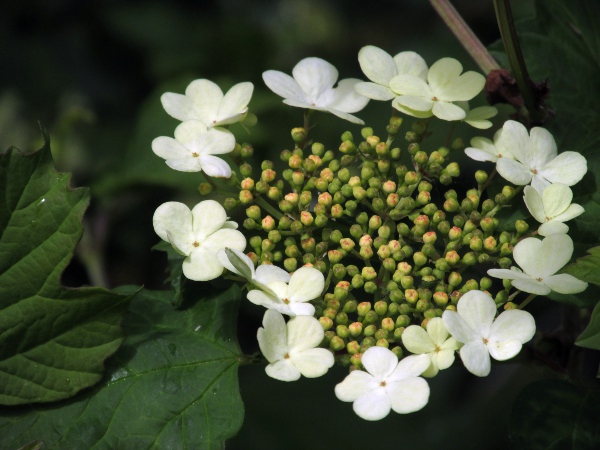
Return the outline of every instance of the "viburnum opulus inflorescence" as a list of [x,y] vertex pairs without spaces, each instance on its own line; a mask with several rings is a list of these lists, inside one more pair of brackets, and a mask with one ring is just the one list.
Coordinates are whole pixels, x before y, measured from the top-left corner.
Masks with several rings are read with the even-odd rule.
[[[536,295],[558,292],[580,293],[587,284],[557,271],[570,259],[573,247],[565,222],[584,212],[580,205],[572,205],[571,186],[582,178],[586,170],[585,158],[575,152],[558,153],[552,136],[541,127],[528,131],[519,123],[509,120],[492,137],[473,137],[465,154],[485,165],[473,175],[463,175],[453,155],[463,150],[463,139],[451,135],[471,131],[462,122],[479,129],[491,128],[496,109],[486,106],[470,109],[468,103],[482,91],[485,77],[475,72],[463,72],[460,62],[444,57],[430,66],[415,52],[401,52],[394,57],[371,45],[359,51],[358,61],[369,82],[345,78],[336,86],[338,70],[319,58],[305,58],[292,70],[293,78],[280,71],[265,71],[264,82],[289,105],[306,109],[303,126],[291,129],[292,147],[281,151],[279,161],[263,160],[258,169],[248,162],[254,151],[249,143],[235,143],[227,127],[247,117],[252,84],[240,83],[226,94],[208,80],[193,81],[183,95],[166,93],[162,100],[168,113],[184,122],[175,131],[175,139],[161,136],[152,147],[174,169],[202,171],[202,176],[227,178],[224,184],[207,177],[199,186],[200,194],[211,195],[215,189],[230,193],[222,205],[234,215],[244,214],[243,236],[210,199],[201,202],[190,212],[185,205],[169,203],[158,208],[154,223],[159,236],[184,255],[184,275],[199,281],[224,276],[243,281],[249,301],[267,310],[257,338],[267,362],[267,374],[284,381],[323,375],[335,362],[348,368],[352,374],[335,388],[339,399],[353,402],[356,413],[368,420],[380,419],[393,410],[400,413],[414,412],[427,404],[430,389],[421,375],[431,378],[454,363],[457,351],[466,369],[481,377],[490,373],[490,359],[511,359],[536,332],[532,315],[521,309]],[[370,99],[390,102],[394,112],[386,124],[344,132],[338,142],[323,142],[309,134],[312,111],[328,112],[357,124],[363,121],[350,114],[360,111]],[[530,212],[534,220],[501,221],[499,213],[508,207]],[[441,121],[444,146],[429,130],[432,121]],[[232,171],[221,167],[226,161],[212,155],[231,153]],[[218,211],[218,217],[197,217],[196,211]],[[554,252],[562,253],[558,260],[548,257]],[[495,162],[498,171],[487,172]]]

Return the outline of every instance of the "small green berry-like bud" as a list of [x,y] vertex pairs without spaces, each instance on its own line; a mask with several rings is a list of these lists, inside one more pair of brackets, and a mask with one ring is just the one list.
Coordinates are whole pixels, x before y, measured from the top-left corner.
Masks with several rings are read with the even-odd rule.
[[291,134],[292,138],[295,143],[300,144],[306,139],[306,133],[305,129],[301,127],[297,127],[292,129]]
[[282,262],[284,263],[284,267],[288,272],[292,272],[296,270],[297,268],[297,262],[296,258],[287,258]]
[[421,266],[427,263],[428,259],[428,257],[422,252],[415,252],[413,256],[413,262],[414,260],[416,266]]
[[252,193],[248,190],[241,190],[239,194],[239,199],[240,203],[244,204],[248,204],[252,202],[253,201],[253,197]]
[[333,325],[333,320],[327,317],[321,317],[318,319],[321,324],[322,328],[323,326],[324,331],[328,331]]
[[419,300],[418,291],[414,289],[406,289],[405,292],[405,298],[408,303],[412,305],[413,305]]
[[371,312],[371,303],[369,302],[362,302],[357,305],[357,313],[361,316],[366,316],[366,315],[370,310]]
[[508,302],[503,306],[504,310],[518,309],[519,308],[517,304],[513,302]]
[[435,292],[433,295],[433,300],[436,305],[440,307],[444,307],[447,305],[449,298],[448,300],[448,295],[444,292]]
[[387,303],[384,301],[378,301],[373,305],[374,310],[378,315],[383,316],[387,313],[388,307]]
[[461,284],[462,280],[462,276],[457,272],[451,272],[448,278],[448,282],[451,286],[455,287]]
[[515,227],[518,234],[523,234],[527,232],[529,228],[529,225],[523,220],[517,220],[515,223]]
[[446,167],[446,170],[449,175],[455,178],[460,176],[460,168],[458,164],[459,163],[453,162]]
[[405,184],[410,185],[417,184],[420,180],[421,179],[420,175],[413,171],[408,171],[410,172],[407,172],[404,178],[404,180]]
[[[359,355],[360,355],[360,345],[357,341],[350,341],[346,346],[346,348],[349,354],[354,356]],[[353,364],[356,364],[357,361],[360,365],[360,356],[358,358],[354,358],[354,360]],[[352,331],[351,333],[352,336],[357,336],[361,334],[356,335],[352,334]],[[361,325],[361,332],[362,330],[362,323]],[[353,358],[351,358],[352,362]]]
[[376,291],[377,293],[378,288],[377,284],[372,281],[368,281],[364,284],[363,288],[365,292],[369,294],[374,294]]

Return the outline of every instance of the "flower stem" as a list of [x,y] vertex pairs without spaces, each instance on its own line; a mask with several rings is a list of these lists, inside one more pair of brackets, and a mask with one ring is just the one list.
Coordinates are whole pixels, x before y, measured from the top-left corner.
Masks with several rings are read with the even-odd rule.
[[283,217],[283,214],[277,210],[267,202],[262,198],[262,197],[258,196],[255,198],[255,202],[261,207],[271,214],[273,216],[279,220]]
[[524,301],[520,303],[518,309],[522,309],[530,303],[537,295],[538,294],[530,294]]
[[499,65],[452,5],[449,0],[429,0],[431,5],[479,67],[486,75],[493,70],[501,69]]

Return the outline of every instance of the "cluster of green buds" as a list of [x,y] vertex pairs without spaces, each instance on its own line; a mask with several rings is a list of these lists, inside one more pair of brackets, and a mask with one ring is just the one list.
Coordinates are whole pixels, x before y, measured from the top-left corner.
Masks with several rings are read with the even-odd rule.
[[[321,271],[326,279],[324,295],[315,301],[316,316],[325,330],[324,344],[335,352],[343,364],[359,367],[361,354],[368,348],[375,345],[390,348],[397,356],[402,357],[401,337],[405,328],[416,323],[424,327],[431,318],[442,316],[444,310],[454,310],[461,295],[470,290],[489,291],[493,280],[484,276],[465,276],[465,269],[477,265],[511,267],[512,248],[528,230],[527,222],[518,220],[511,231],[501,231],[495,214],[515,196],[518,190],[507,185],[493,198],[483,199],[489,178],[485,171],[476,171],[472,189],[461,195],[451,186],[460,173],[459,164],[449,161],[450,151],[462,149],[462,141],[458,138],[449,146],[429,150],[422,143],[427,131],[427,122],[416,121],[405,135],[403,146],[393,146],[392,142],[401,132],[402,118],[392,116],[387,127],[387,137],[383,140],[368,127],[362,128],[359,141],[349,132],[343,133],[338,151],[329,150],[321,143],[306,144],[307,134],[305,128],[294,128],[291,133],[296,148],[281,152],[280,158],[285,168],[277,169],[274,161],[262,160],[260,173],[253,176],[253,167],[246,161],[253,153],[251,146],[244,144],[234,150],[234,158],[239,158],[241,179],[235,181],[240,193],[225,200],[226,209],[245,208],[243,227],[249,232],[250,258],[257,264],[276,263],[291,272],[306,264]],[[509,296],[510,282],[505,282],[505,287],[495,294],[495,302],[506,309],[518,307]]]

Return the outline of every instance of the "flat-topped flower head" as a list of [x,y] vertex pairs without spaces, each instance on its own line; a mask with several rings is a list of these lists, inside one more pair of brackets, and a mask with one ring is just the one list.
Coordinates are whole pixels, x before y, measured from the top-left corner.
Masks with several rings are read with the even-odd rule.
[[243,234],[236,230],[237,223],[227,220],[225,209],[217,202],[210,199],[199,203],[191,210],[184,203],[174,202],[168,202],[163,204],[155,211],[153,219],[154,230],[160,238],[170,243],[177,252],[186,256],[183,265],[183,273],[189,280],[204,281],[215,279],[222,274],[224,268],[216,256],[218,250],[226,246],[238,250],[243,250],[246,245],[246,240]]
[[522,345],[532,339],[535,333],[535,321],[529,312],[517,309],[504,311],[494,320],[497,310],[495,302],[487,293],[476,290],[472,290],[463,295],[457,303],[457,312],[445,310],[441,319],[452,336],[459,342],[463,344],[459,352],[464,365],[473,374],[480,377],[487,376],[491,369],[490,356],[496,360],[503,361],[514,357],[520,352]]
[[165,159],[167,165],[177,171],[190,172],[199,172],[204,171],[208,176],[229,178],[232,172],[230,166],[223,160],[215,155],[230,153],[235,148],[235,137],[227,130],[216,128],[208,129],[201,121],[191,120],[181,123],[175,130],[175,139],[163,136],[153,139],[152,148],[155,154]]
[[261,351],[270,364],[265,367],[266,373],[273,378],[283,381],[295,381],[302,375],[310,379],[324,375],[334,364],[334,356],[328,349],[316,348],[322,341],[324,337],[324,331],[319,321],[312,316],[298,316],[290,319],[286,325],[282,314],[269,308],[265,313],[263,320],[263,328],[259,328],[257,336]]
[[558,233],[567,233],[569,228],[564,222],[572,219],[580,215],[584,212],[584,208],[580,205],[571,203],[573,196],[572,190],[563,183],[555,183],[546,187],[541,194],[529,185],[524,188],[524,201],[529,211],[536,220],[542,224],[538,229],[538,233],[543,236]]
[[263,80],[270,89],[278,95],[284,98],[283,102],[291,106],[329,112],[341,118],[357,124],[365,124],[362,120],[350,114],[362,110],[370,100],[354,91],[355,84],[361,81],[357,79],[346,79],[340,80],[337,87],[333,88],[338,78],[338,71],[333,65],[319,58],[311,57],[302,60],[294,67],[292,72],[293,78],[280,71],[270,70],[263,73]]
[[[315,311],[314,306],[308,302],[320,296],[324,288],[324,278],[322,273],[317,269],[310,267],[302,267],[294,272],[289,280],[289,284],[280,280],[274,280],[264,284],[269,290],[255,289],[248,292],[247,297],[252,303],[263,306],[269,309],[274,309],[289,316],[308,315],[312,316]],[[277,274],[269,273],[274,279]]]
[[406,328],[402,335],[402,341],[404,345],[411,353],[418,354],[425,354],[429,357],[431,362],[429,368],[421,375],[424,377],[434,377],[438,372],[451,366],[455,358],[455,352],[460,346],[456,340],[450,336],[441,318],[437,317],[428,320],[426,330],[417,325],[412,325]]
[[181,121],[196,120],[203,122],[206,127],[218,127],[242,121],[248,112],[248,105],[253,92],[253,84],[249,82],[243,82],[235,85],[224,95],[218,85],[208,79],[199,79],[191,82],[186,89],[185,95],[173,93],[166,93],[161,96],[161,103],[168,114]]
[[364,73],[371,82],[360,82],[355,85],[355,90],[360,94],[371,99],[385,101],[394,99],[397,95],[389,86],[392,79],[396,76],[402,74],[412,75],[423,80],[427,79],[428,68],[423,58],[416,53],[408,51],[399,53],[393,57],[383,50],[374,46],[365,46],[359,51],[358,58],[361,68]]
[[559,233],[549,235],[542,240],[533,237],[525,238],[514,247],[513,254],[514,261],[519,265],[522,271],[514,266],[510,269],[491,269],[486,273],[493,277],[512,280],[512,285],[522,291],[539,295],[546,295],[553,291],[563,294],[570,294],[582,292],[587,288],[587,283],[580,280],[569,274],[555,274],[570,261],[574,249],[572,240],[567,234]]
[[224,267],[232,272],[244,277],[249,282],[257,288],[275,295],[268,287],[269,283],[276,282],[290,283],[290,274],[286,271],[274,265],[264,264],[255,269],[253,262],[247,255],[240,251],[230,248],[223,248],[217,252],[217,257],[219,261]]
[[353,409],[358,416],[366,420],[380,420],[387,416],[392,409],[396,412],[402,414],[414,412],[423,408],[428,402],[430,391],[427,382],[419,376],[430,366],[430,358],[426,355],[413,355],[406,357],[399,361],[396,355],[387,348],[374,346],[366,350],[362,356],[361,361],[366,371],[354,370],[340,383],[335,388],[335,393],[338,399],[347,402],[353,402]]
[[463,67],[458,61],[452,58],[442,58],[432,65],[428,72],[426,81],[414,75],[402,74],[395,76],[390,82],[390,87],[397,96],[392,103],[393,107],[404,113],[417,117],[423,118],[435,116],[443,120],[452,121],[465,119],[466,113],[464,109],[452,102],[469,101],[482,91],[485,84],[485,78],[481,74],[470,71],[462,74]]
[[546,186],[552,183],[560,182],[568,186],[572,186],[581,180],[587,171],[587,163],[585,157],[578,152],[568,151],[558,154],[556,143],[553,137],[547,130],[538,127],[532,128],[530,132],[520,123],[513,121],[508,121],[503,128],[502,139],[511,142],[507,145],[515,159],[502,158],[497,163],[497,171],[502,177],[516,185],[525,185],[530,184],[541,194]]

